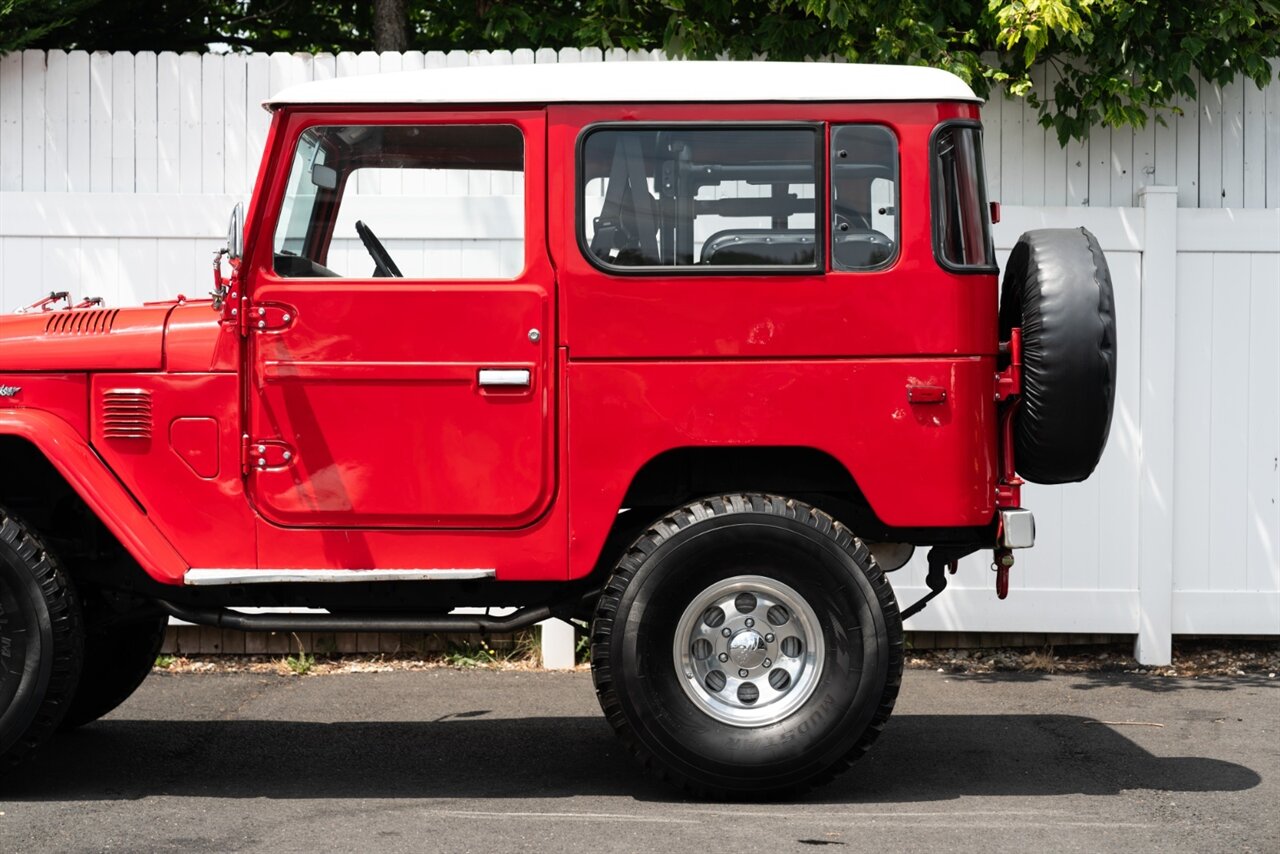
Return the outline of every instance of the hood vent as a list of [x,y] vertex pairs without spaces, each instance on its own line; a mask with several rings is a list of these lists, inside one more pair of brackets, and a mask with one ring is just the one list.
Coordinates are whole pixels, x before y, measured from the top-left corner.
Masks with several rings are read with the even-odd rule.
[[103,334],[110,333],[120,309],[83,309],[51,312],[45,328],[45,333],[58,335]]
[[102,436],[108,439],[150,439],[152,431],[152,409],[150,391],[139,389],[108,389],[103,393],[101,409]]

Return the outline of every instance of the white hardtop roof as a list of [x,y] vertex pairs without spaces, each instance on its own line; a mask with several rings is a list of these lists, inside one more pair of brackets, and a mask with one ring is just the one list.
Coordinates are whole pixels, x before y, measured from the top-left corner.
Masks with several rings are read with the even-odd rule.
[[285,105],[454,104],[524,104],[668,102],[979,101],[967,84],[950,72],[926,67],[859,64],[744,61],[632,61],[453,67],[329,79],[290,86],[263,103],[269,110]]

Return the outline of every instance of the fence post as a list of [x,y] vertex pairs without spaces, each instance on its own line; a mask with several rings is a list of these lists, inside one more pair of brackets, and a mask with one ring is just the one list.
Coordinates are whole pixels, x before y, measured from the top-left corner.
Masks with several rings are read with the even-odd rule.
[[575,665],[575,633],[573,625],[565,621],[553,618],[539,622],[542,665],[545,669],[554,670],[573,669]]
[[1139,629],[1134,653],[1139,664],[1160,665],[1171,663],[1173,579],[1174,457],[1175,322],[1177,251],[1177,187],[1150,186],[1140,189],[1140,203],[1144,210],[1143,246],[1141,276],[1141,338],[1139,350],[1142,381],[1139,404],[1140,465],[1139,520]]

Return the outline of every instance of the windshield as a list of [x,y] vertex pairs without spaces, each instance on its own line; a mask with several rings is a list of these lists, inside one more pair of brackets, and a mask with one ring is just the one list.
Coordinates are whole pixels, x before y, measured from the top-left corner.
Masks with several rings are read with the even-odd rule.
[[313,128],[303,132],[299,139],[281,212],[277,225],[274,244],[276,252],[302,256],[316,198],[317,185],[313,177],[313,170],[317,165],[324,166],[325,152],[321,145],[321,138],[317,130]]

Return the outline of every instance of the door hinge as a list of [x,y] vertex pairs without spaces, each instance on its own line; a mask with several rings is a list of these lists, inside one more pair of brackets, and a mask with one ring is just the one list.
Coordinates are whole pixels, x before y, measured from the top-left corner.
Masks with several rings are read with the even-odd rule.
[[242,470],[245,474],[255,470],[260,471],[285,469],[292,464],[295,458],[294,449],[287,443],[278,439],[252,439],[246,434],[242,439]]
[[242,331],[246,334],[250,331],[270,332],[284,330],[291,326],[296,316],[296,309],[291,306],[281,303],[264,302],[259,304],[246,302],[242,312]]
[[1007,355],[1009,360],[1008,366],[995,375],[995,398],[997,402],[1003,401],[1022,392],[1022,328],[1015,327],[1010,332],[1010,340],[1006,343],[1000,343],[1000,351],[1002,355]]

